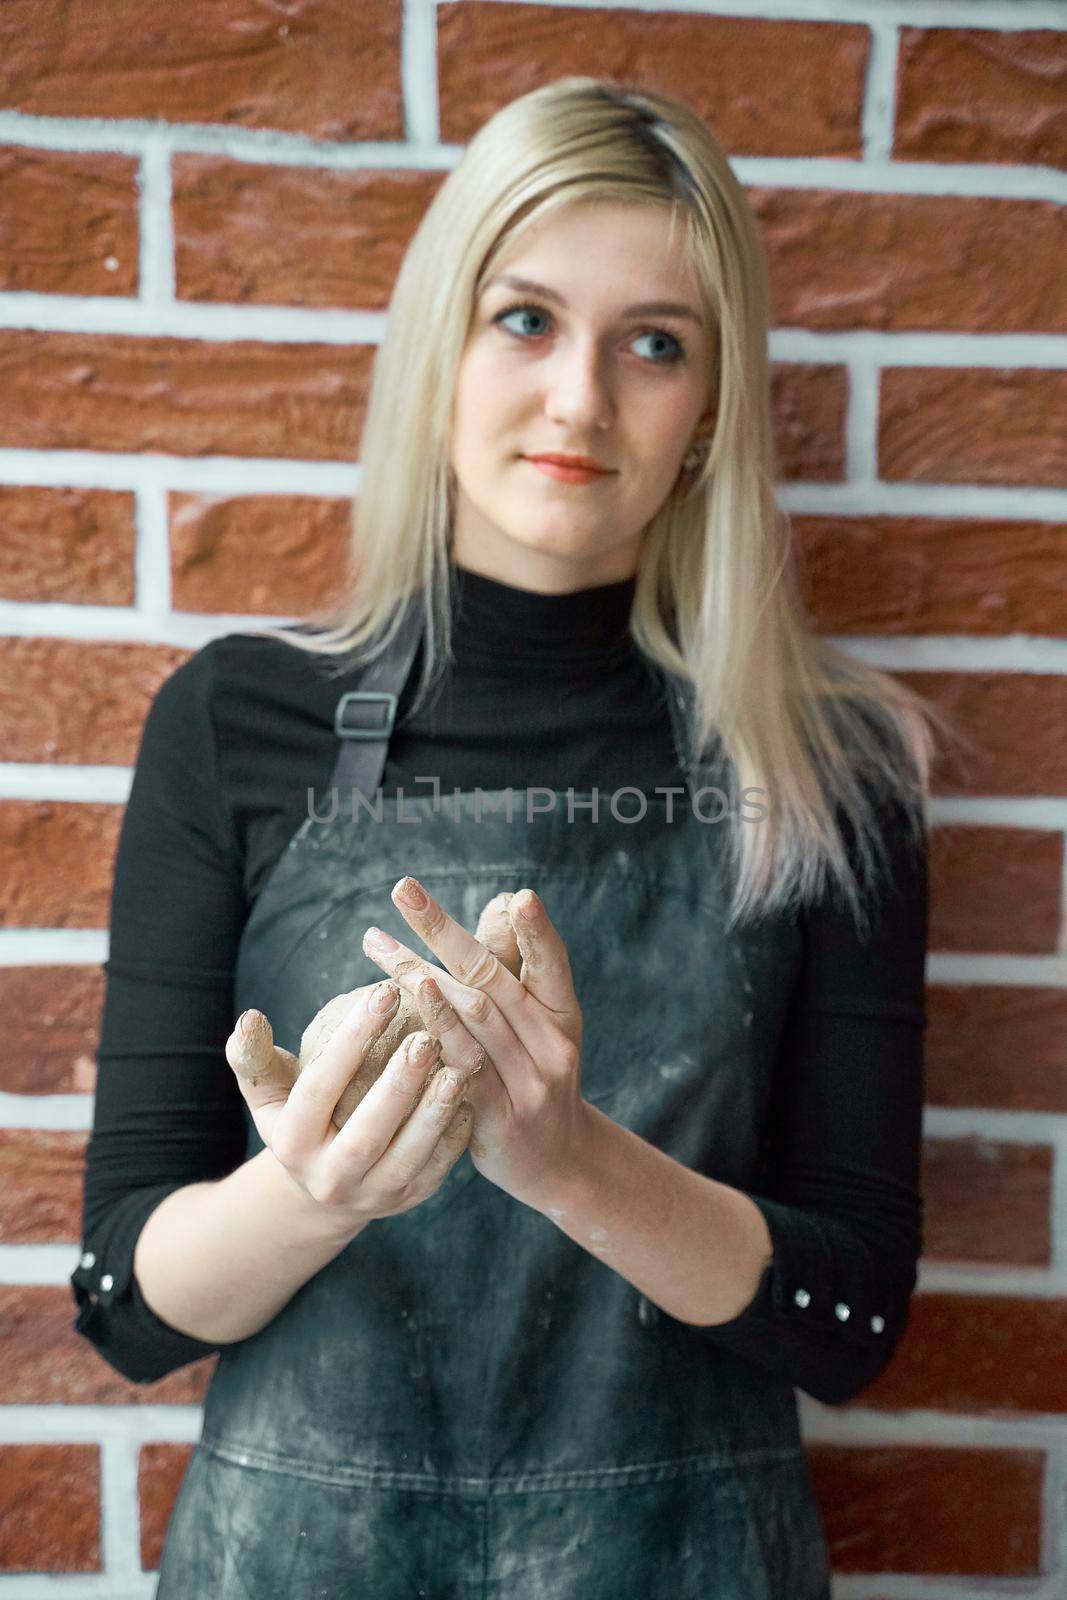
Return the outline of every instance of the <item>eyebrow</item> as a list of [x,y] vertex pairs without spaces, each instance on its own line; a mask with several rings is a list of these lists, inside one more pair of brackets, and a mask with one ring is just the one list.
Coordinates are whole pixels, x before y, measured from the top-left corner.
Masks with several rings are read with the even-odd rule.
[[[668,301],[650,301],[631,305],[622,311],[623,316],[655,315],[687,318],[703,328],[704,320],[688,304]],[[557,291],[528,279],[508,274],[489,279],[483,287],[482,293],[495,286],[506,286],[518,291],[536,294],[567,309],[567,302]]]

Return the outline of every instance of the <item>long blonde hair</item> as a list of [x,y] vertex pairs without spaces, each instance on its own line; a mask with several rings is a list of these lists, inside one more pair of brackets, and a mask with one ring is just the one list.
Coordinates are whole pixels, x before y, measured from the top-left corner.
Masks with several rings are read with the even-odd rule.
[[[721,148],[695,111],[671,97],[588,76],[567,76],[510,102],[480,128],[438,191],[407,249],[389,305],[386,332],[377,352],[360,454],[362,482],[354,514],[343,597],[293,625],[248,629],[336,661],[338,676],[374,658],[392,638],[406,601],[420,591],[424,610],[423,669],[412,715],[452,657],[449,560],[455,485],[449,451],[454,383],[478,292],[501,249],[562,204],[593,199],[666,207],[683,236],[717,337],[716,414],[710,451],[699,473],[680,477],[646,529],[630,622],[631,636],[652,660],[690,686],[690,758],[730,795],[730,855],[735,884],[729,919],[812,902],[829,885],[839,887],[861,925],[867,918],[840,820],[852,830],[863,884],[871,883],[884,848],[875,810],[887,803],[903,806],[909,837],[922,842],[935,726],[952,737],[953,730],[930,704],[890,676],[845,654],[814,632],[803,609],[789,518],[776,502],[767,337],[770,293],[756,220]],[[738,794],[752,787],[769,796],[763,821],[742,818]]]

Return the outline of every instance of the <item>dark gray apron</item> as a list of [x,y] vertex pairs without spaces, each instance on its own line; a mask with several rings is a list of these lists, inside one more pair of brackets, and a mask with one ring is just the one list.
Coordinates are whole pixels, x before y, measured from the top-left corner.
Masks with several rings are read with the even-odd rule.
[[[204,1402],[203,1426],[168,1525],[155,1600],[830,1600],[827,1548],[801,1439],[794,1387],[724,1350],[660,1310],[597,1256],[480,1176],[465,1153],[432,1197],[404,1214],[373,1222],[255,1335],[221,1349]],[[689,799],[706,779],[688,763],[684,722],[689,687],[660,671],[687,794],[653,796],[601,794],[598,818],[560,792],[528,791],[461,791],[435,799],[427,784],[382,805],[382,822],[373,821],[352,787],[374,806],[397,706],[421,633],[421,602],[410,602],[394,643],[337,703],[336,816],[328,793],[302,821],[253,904],[237,957],[235,1010],[262,1008],[279,1043],[296,1052],[303,1029],[327,999],[384,976],[360,949],[364,929],[376,923],[438,965],[391,904],[391,885],[410,873],[469,931],[496,892],[533,886],[567,945],[583,1015],[582,1090],[587,1100],[687,1166],[733,1186],[757,1188],[773,1070],[802,951],[795,920],[775,916],[724,932],[726,826],[699,820]],[[248,1158],[264,1148],[246,1107]],[[700,814],[718,815],[715,795],[703,795]]]

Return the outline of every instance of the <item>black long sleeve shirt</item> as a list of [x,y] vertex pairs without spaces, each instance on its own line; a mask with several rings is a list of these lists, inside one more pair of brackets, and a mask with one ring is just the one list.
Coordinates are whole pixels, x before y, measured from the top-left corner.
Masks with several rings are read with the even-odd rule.
[[[169,1326],[145,1302],[132,1269],[135,1242],[150,1213],[173,1189],[226,1176],[245,1159],[242,1097],[223,1050],[233,1026],[233,971],[243,925],[267,874],[307,813],[307,791],[327,792],[337,751],[332,712],[347,682],[286,643],[234,632],[193,653],[159,688],[144,725],[115,860],[93,1126],[85,1163],[82,1258],[70,1279],[77,1310],[74,1326],[116,1371],[144,1384],[221,1349]],[[921,1141],[927,888],[925,848],[916,849],[890,811],[885,824],[889,858],[872,931],[862,939],[848,911],[824,902],[803,913],[804,960],[776,1073],[764,1180],[748,1193],[767,1220],[774,1253],[750,1305],[731,1321],[702,1328],[700,1334],[829,1404],[852,1399],[883,1371],[904,1329],[922,1243]],[[437,774],[442,789],[528,787],[600,792],[683,784],[662,692],[628,638],[634,579],[563,595],[539,595],[458,568],[454,662],[429,704],[407,720],[421,668],[421,649],[400,702],[382,781],[383,794],[425,794],[419,775]]]

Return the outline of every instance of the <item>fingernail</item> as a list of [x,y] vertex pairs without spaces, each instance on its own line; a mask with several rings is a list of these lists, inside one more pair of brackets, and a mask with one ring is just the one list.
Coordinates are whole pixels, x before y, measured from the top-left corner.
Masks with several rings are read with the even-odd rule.
[[392,952],[398,948],[398,942],[389,935],[376,927],[372,927],[364,934],[364,942],[372,948],[384,953]]
[[437,1090],[437,1098],[440,1103],[450,1104],[458,1098],[463,1086],[463,1079],[447,1071],[441,1077]]
[[371,999],[371,1008],[375,1013],[386,1014],[396,1007],[399,999],[399,990],[396,984],[386,983],[377,989]]
[[250,1009],[243,1012],[238,1019],[236,1026],[236,1030],[242,1038],[247,1038],[251,1032],[253,1024],[254,1016],[254,1012]]
[[394,894],[406,907],[417,910],[424,910],[428,904],[427,896],[415,879],[405,876],[394,888]]

